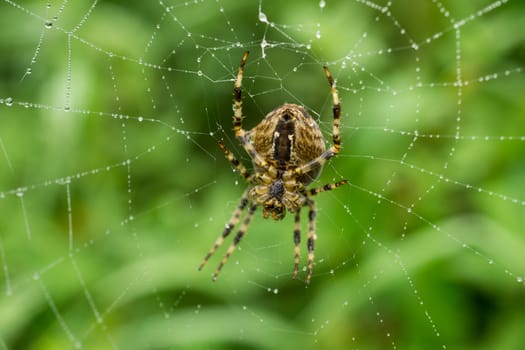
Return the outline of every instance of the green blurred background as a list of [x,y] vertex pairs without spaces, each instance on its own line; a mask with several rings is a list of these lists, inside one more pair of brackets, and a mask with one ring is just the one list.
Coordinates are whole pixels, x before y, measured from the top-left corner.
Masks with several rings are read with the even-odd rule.
[[[286,1],[97,1],[50,2],[5,0],[0,5],[0,349],[211,349],[521,349],[525,341],[525,185],[525,45],[525,3],[518,1]],[[246,128],[253,127],[266,113],[285,101],[306,105],[329,140],[331,129],[331,95],[321,66],[328,65],[336,80],[342,102],[342,153],[326,166],[315,186],[345,178],[352,184],[316,197],[318,212],[315,268],[311,286],[304,286],[305,271],[293,281],[293,216],[279,222],[264,220],[258,211],[246,236],[214,284],[209,278],[227,248],[223,246],[200,273],[196,268],[230,217],[245,186],[215,145],[220,138],[247,166],[250,161],[231,133],[231,102],[233,81],[243,51],[251,50],[244,79]],[[307,261],[303,242],[302,267]]]

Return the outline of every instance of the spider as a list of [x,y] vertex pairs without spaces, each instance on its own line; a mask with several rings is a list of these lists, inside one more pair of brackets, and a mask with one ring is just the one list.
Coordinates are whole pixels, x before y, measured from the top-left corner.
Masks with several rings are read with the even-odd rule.
[[219,146],[227,159],[251,186],[244,191],[238,205],[224,229],[199,266],[200,271],[209,259],[222,244],[239,222],[243,211],[248,208],[247,213],[234,239],[213,275],[212,280],[216,280],[221,270],[245,234],[256,209],[261,205],[263,217],[278,220],[283,219],[287,210],[295,215],[293,235],[295,249],[293,279],[297,278],[300,258],[300,208],[307,206],[309,210],[308,216],[309,220],[307,242],[308,256],[306,284],[310,283],[313,270],[316,208],[312,197],[321,192],[332,190],[348,182],[344,180],[308,190],[304,188],[318,177],[325,162],[340,152],[341,145],[340,134],[340,102],[334,81],[327,67],[322,67],[330,85],[333,102],[333,144],[327,151],[319,126],[302,106],[286,103],[271,112],[255,127],[247,132],[242,126],[243,115],[242,110],[242,78],[249,51],[246,51],[241,60],[233,90],[233,129],[237,138],[252,160],[254,169],[253,174],[226,148],[223,142],[219,140]]

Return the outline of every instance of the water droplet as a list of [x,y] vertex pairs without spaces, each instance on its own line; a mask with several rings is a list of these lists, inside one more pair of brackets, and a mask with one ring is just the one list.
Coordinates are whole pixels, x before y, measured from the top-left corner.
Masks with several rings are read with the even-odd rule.
[[143,117],[141,116],[139,116],[138,119],[139,122],[142,122],[143,121]]
[[259,20],[264,23],[268,23],[268,20],[266,15],[264,14],[266,13],[260,12],[259,13]]
[[46,20],[45,23],[45,28],[49,29],[53,27],[53,22],[49,21],[51,20]]
[[197,75],[199,76],[203,76],[203,72],[200,70],[198,70]]
[[321,9],[325,8],[326,4],[325,0],[322,0],[319,2],[319,6]]
[[13,99],[11,97],[7,97],[4,101],[5,105],[9,107],[13,105]]

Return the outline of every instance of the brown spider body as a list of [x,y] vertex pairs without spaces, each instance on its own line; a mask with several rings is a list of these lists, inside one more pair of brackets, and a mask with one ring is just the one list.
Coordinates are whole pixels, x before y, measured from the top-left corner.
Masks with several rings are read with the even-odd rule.
[[213,275],[213,281],[217,278],[220,271],[244,235],[256,209],[261,205],[264,218],[271,217],[275,220],[282,220],[287,210],[295,215],[293,235],[295,246],[294,271],[292,277],[296,278],[299,269],[300,220],[300,210],[305,206],[309,207],[308,218],[308,234],[307,238],[308,258],[306,284],[310,283],[313,270],[316,209],[312,197],[321,192],[332,190],[348,182],[345,180],[308,190],[304,188],[318,177],[325,162],[337,154],[340,149],[340,104],[334,80],[325,66],[324,71],[330,85],[333,102],[333,128],[332,132],[333,144],[328,150],[325,148],[323,136],[318,125],[303,107],[295,104],[285,104],[270,112],[256,127],[246,132],[242,127],[242,81],[244,68],[249,52],[247,51],[242,58],[234,86],[234,105],[233,128],[236,136],[252,160],[255,173],[250,173],[220,141],[219,146],[229,161],[251,186],[243,194],[239,204],[225,228],[199,266],[199,271],[240,221],[243,211],[248,207],[247,213],[234,239]]
[[[271,164],[279,171],[291,170],[297,167],[305,164],[313,160],[322,154],[325,150],[324,140],[320,128],[314,120],[303,107],[295,104],[285,104],[269,113],[256,127],[252,129],[253,137],[253,143],[256,150],[267,162]],[[308,172],[297,177],[297,181],[301,183],[305,186],[309,184],[318,177],[321,171],[321,166],[316,166]],[[253,165],[257,168],[257,163]]]
[[[298,211],[304,204],[306,198],[300,194],[308,184],[317,178],[322,168],[322,164],[317,164],[307,172],[298,176],[293,180],[282,178],[286,173],[315,159],[325,151],[323,136],[318,125],[303,107],[295,104],[285,104],[270,113],[254,128],[249,133],[252,137],[252,141],[256,151],[268,164],[277,170],[273,173],[268,173],[268,177],[261,177],[261,184],[252,188],[249,193],[250,198],[263,206],[263,215],[266,219],[271,216],[275,221],[284,218],[287,209],[292,213]],[[254,167],[258,173],[264,173],[264,169],[259,167],[254,160]]]

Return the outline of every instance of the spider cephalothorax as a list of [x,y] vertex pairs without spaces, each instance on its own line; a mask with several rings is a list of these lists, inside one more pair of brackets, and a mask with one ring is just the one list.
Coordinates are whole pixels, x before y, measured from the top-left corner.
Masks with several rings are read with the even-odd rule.
[[305,206],[309,207],[309,219],[307,243],[308,253],[308,268],[306,283],[310,282],[312,274],[315,233],[315,204],[311,197],[321,192],[332,190],[348,182],[344,180],[307,191],[305,187],[318,177],[325,162],[339,152],[340,148],[339,126],[340,122],[340,104],[334,81],[327,68],[323,68],[330,84],[333,102],[333,145],[326,151],[323,137],[319,127],[303,106],[292,104],[284,104],[271,112],[253,129],[246,131],[242,128],[242,91],[241,86],[244,68],[249,52],[245,52],[240,65],[234,87],[234,112],[233,121],[235,134],[252,160],[254,173],[250,173],[220,141],[219,145],[226,157],[251,186],[242,195],[240,203],[222,233],[204,259],[199,268],[200,270],[239,221],[243,211],[248,206],[248,212],[233,242],[213,275],[214,280],[243,236],[257,207],[261,205],[264,218],[283,219],[287,211],[295,214],[294,238],[295,246],[295,254],[293,278],[298,275],[300,232],[300,209]]

